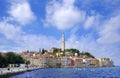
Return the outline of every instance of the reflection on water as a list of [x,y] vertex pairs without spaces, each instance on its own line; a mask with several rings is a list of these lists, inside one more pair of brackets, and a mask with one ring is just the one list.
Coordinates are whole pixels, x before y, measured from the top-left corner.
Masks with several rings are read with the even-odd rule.
[[120,78],[120,67],[113,67],[109,68],[49,68],[36,70],[29,72],[28,72],[18,75],[10,77],[11,78]]

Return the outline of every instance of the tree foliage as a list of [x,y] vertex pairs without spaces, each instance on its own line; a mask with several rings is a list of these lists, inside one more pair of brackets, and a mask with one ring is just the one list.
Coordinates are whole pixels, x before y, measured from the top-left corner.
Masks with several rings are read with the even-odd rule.
[[4,58],[1,54],[0,56],[0,67],[6,67],[7,65],[7,60],[5,56]]
[[70,48],[72,49],[65,49],[65,52],[72,52],[73,54],[77,53],[79,56],[80,52],[78,49]]
[[53,51],[53,55],[54,54],[58,53],[58,49],[55,48]]
[[5,67],[9,65],[7,64],[21,64],[25,63],[25,60],[19,55],[12,52],[10,52],[6,53],[4,56],[0,56],[0,67]]
[[26,64],[30,64],[30,61],[28,60],[26,60]]
[[9,53],[6,53],[7,62],[10,64],[18,64],[26,62],[25,61],[21,56],[16,54],[12,52],[7,52]]
[[43,48],[41,54],[43,54],[48,51]]
[[85,55],[92,58],[95,58],[93,55],[88,52],[83,52],[79,54],[81,55]]

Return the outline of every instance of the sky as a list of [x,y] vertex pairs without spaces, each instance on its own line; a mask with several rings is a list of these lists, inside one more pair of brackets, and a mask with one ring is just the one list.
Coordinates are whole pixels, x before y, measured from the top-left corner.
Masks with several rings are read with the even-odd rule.
[[119,62],[120,56],[120,4],[119,6],[120,0],[0,0],[0,50],[1,52],[12,51],[19,52],[27,50],[36,51],[40,50],[38,49],[40,48],[44,48],[48,50],[53,47],[56,47],[61,48],[61,37],[63,32],[65,34],[66,48],[75,48],[80,50],[80,52],[85,51],[89,52],[97,58],[101,58],[105,57],[112,58],[115,64],[116,65],[120,65],[120,60]]

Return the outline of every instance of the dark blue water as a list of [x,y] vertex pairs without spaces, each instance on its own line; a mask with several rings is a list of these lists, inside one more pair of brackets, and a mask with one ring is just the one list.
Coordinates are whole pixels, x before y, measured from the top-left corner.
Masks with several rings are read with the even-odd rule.
[[50,68],[35,70],[30,72],[26,72],[22,74],[10,77],[11,78],[120,78],[120,67],[112,67],[108,68]]

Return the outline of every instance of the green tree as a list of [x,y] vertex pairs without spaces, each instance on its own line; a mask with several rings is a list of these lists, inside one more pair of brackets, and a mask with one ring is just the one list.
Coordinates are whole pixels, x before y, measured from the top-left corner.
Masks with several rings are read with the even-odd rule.
[[0,55],[0,68],[2,66],[2,62],[3,58],[1,54]]
[[41,54],[44,54],[45,52],[44,48],[43,47]]
[[7,52],[9,53],[6,53],[7,63],[10,64],[14,64],[15,62],[16,57],[15,53],[11,52]]
[[17,63],[15,64],[25,63],[25,61],[21,56],[16,54],[12,52],[8,52],[7,54],[6,52],[7,63],[10,64],[14,64]]
[[27,64],[30,64],[30,61],[29,60],[25,60],[26,65]]
[[72,52],[73,54],[77,53],[79,56],[80,51],[77,49],[71,48],[69,49],[65,49],[65,52]]
[[71,51],[74,55],[76,52],[79,56],[80,51],[77,49],[73,49],[72,47]]
[[85,55],[92,58],[95,58],[93,55],[88,52],[83,52],[79,54],[81,55]]
[[12,52],[9,52],[7,53],[3,56],[0,55],[0,67],[6,67],[10,64],[18,64],[25,63],[25,60],[19,55]]
[[55,48],[53,51],[53,55],[54,54],[58,53],[58,49]]
[[70,52],[72,50],[68,49],[65,49],[65,52]]
[[0,68],[5,67],[7,67],[7,64],[6,57],[3,57],[1,54],[0,56]]
[[19,55],[14,56],[16,57],[15,62],[16,64],[20,64],[23,63],[21,64],[25,63],[25,60]]

